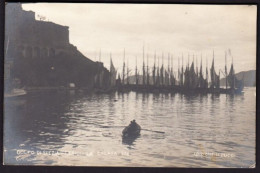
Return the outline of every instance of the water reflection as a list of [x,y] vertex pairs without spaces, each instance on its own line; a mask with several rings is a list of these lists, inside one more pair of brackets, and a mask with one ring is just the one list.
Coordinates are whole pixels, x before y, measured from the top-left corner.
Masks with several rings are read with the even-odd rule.
[[129,145],[129,146],[134,145],[134,142],[137,141],[135,140],[141,136],[139,135],[135,136],[129,136],[125,137],[127,136],[122,136],[122,144]]
[[[72,165],[109,166],[179,166],[198,167],[202,166],[209,167],[247,167],[249,163],[254,162],[255,157],[255,88],[245,89],[245,95],[214,95],[210,94],[202,95],[190,95],[158,93],[133,93],[93,94],[81,92],[38,92],[29,94],[21,101],[6,101],[5,106],[4,146],[6,151],[4,155],[6,163],[31,164]],[[140,136],[133,138],[122,138],[122,130],[133,118],[145,129],[166,132],[162,134],[149,131],[142,131]],[[233,153],[237,156],[231,159],[218,158],[213,162],[207,158],[200,158],[193,156],[196,151],[226,152]],[[63,155],[56,157],[49,155],[17,155],[17,149],[21,149],[37,151],[73,151],[81,155]],[[31,160],[26,159],[17,161],[17,156],[27,158],[32,156]],[[104,154],[113,152],[119,154],[115,155]],[[92,154],[83,154],[87,152]]]

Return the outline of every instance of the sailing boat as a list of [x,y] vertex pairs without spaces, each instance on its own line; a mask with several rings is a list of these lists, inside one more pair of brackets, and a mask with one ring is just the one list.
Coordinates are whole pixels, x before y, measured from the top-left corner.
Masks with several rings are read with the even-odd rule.
[[156,53],[155,51],[154,60],[154,66],[152,71],[153,79],[153,85],[157,84],[156,83],[156,73],[155,75],[156,71]]
[[235,90],[235,92],[240,92],[238,93],[242,92],[242,91],[244,87],[244,82],[242,78],[242,80],[238,80],[236,76],[235,75],[234,67],[233,66],[233,62],[232,62],[229,74],[228,73],[227,80],[229,85],[232,90]]
[[144,58],[145,58],[144,55],[145,57],[144,50],[144,45],[143,47],[143,85],[145,85],[145,65]]
[[122,83],[124,86],[125,82],[125,48],[124,50],[124,55],[123,66],[122,79]]
[[145,80],[147,80],[146,84],[149,85],[150,84],[149,81],[150,77],[149,72],[149,65],[148,56],[148,52],[147,55],[147,79]]
[[126,78],[127,82],[127,85],[129,85],[129,75],[130,71],[128,67],[128,63],[129,65],[128,60],[127,58],[127,80]]
[[183,81],[184,76],[183,65],[183,53],[182,56],[182,65],[180,79],[180,86],[183,86],[183,83],[184,79]]
[[111,52],[110,55],[110,86],[113,87],[116,85],[116,76],[117,72],[113,64],[112,59]]
[[233,64],[233,56],[231,55],[231,51],[230,48],[228,52],[229,54],[232,58],[232,61],[230,71],[228,75],[227,76],[226,80],[230,87],[232,91],[235,91],[237,93],[241,93],[244,87],[244,79],[241,80],[237,79],[236,75],[235,77],[235,72]]
[[205,88],[205,85],[206,81],[204,79],[202,69],[202,54],[201,56],[201,61],[200,66],[199,79],[199,87],[201,88]]
[[160,75],[161,83],[162,87],[164,84],[164,80],[165,82],[164,77],[164,69],[163,62],[164,64],[163,57],[164,59],[163,54],[162,52],[162,65],[160,71]]
[[[171,86],[175,86],[175,80],[173,72],[173,59],[171,55],[171,62],[170,75],[170,82]],[[179,72],[179,66],[178,69],[178,77],[180,75]]]
[[211,86],[209,87],[214,88],[219,88],[220,87],[220,83],[218,82],[220,82],[219,77],[220,76],[216,74],[214,66],[214,50],[213,52],[213,58],[212,65],[210,70],[211,80]]
[[139,78],[137,66],[137,56],[136,59],[136,66],[135,73],[136,85],[140,84],[139,83],[139,79],[137,78]]
[[157,75],[156,82],[156,86],[159,86],[160,84],[160,71],[159,62],[159,58],[158,56],[158,60],[157,71]]
[[192,62],[189,72],[190,78],[190,87],[193,88],[197,88],[198,81],[197,76],[195,71],[194,62]]

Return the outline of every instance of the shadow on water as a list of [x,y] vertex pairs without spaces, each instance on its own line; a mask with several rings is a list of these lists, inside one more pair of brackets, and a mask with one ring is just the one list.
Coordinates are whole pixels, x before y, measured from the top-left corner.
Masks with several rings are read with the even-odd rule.
[[[40,93],[28,93],[25,99],[16,103],[6,103],[11,106],[5,106],[4,131],[5,138],[4,145],[6,152],[4,157],[6,163],[22,163],[15,160],[17,156],[16,149],[33,150],[56,150],[60,151],[69,150],[81,151],[85,150],[87,145],[89,150],[98,150],[101,148],[112,149],[127,149],[133,152],[138,151],[138,155],[133,154],[131,157],[135,162],[120,162],[124,166],[137,163],[150,166],[155,163],[159,165],[163,162],[163,165],[172,165],[180,163],[197,166],[206,165],[209,163],[206,159],[191,158],[190,153],[194,152],[198,143],[213,151],[235,151],[239,154],[254,159],[251,154],[254,147],[253,142],[249,143],[248,137],[255,132],[252,118],[254,118],[253,91],[245,94],[245,96],[235,95],[217,95],[207,94],[203,95],[193,94],[157,93],[153,94],[147,93],[126,93],[98,94],[78,93],[74,91],[68,92],[44,92]],[[122,137],[122,141],[116,126],[125,123],[129,119],[137,119],[142,125],[151,130],[138,136],[130,137]],[[61,160],[68,163],[70,158],[82,165],[86,164],[83,159],[76,157],[64,157],[57,158],[47,155],[43,157],[35,155],[35,162],[42,164],[56,164]],[[119,157],[111,158],[102,157],[102,163],[109,165],[114,161],[116,162]],[[231,159],[229,163],[237,165],[244,165],[244,160],[239,161]],[[247,140],[249,144],[245,144],[246,147],[241,148],[239,144]],[[168,160],[163,157],[161,153],[167,153],[167,157],[176,159]],[[100,162],[100,157],[92,157],[93,161]],[[155,133],[156,130],[163,130],[166,134]],[[248,121],[249,126],[244,126],[245,120]],[[214,142],[218,140],[223,141],[224,144]],[[213,143],[208,148],[205,144]],[[25,163],[33,164],[33,160]],[[152,154],[148,158],[146,153]],[[221,166],[220,162],[215,165]],[[232,133],[227,137],[224,135]],[[228,142],[232,140],[234,144]]]
[[5,120],[4,118],[5,124],[4,134],[5,138],[4,143],[5,148],[8,152],[5,158],[7,163],[15,159],[16,155],[16,150],[22,149],[25,150],[39,151],[43,148],[46,148],[46,150],[56,150],[64,145],[65,137],[72,135],[71,130],[68,124],[70,120],[70,117],[66,116],[65,112],[70,109],[69,104],[74,101],[70,96],[70,93],[65,94],[63,93],[61,94],[57,92],[47,92],[42,93],[28,93],[25,98],[26,102],[23,106],[17,107],[8,102],[5,104],[10,105],[5,107]]
[[139,135],[135,135],[137,136],[126,136],[128,137],[122,136],[122,144],[123,144],[131,146],[136,145],[134,143],[136,140],[137,139],[141,136]]

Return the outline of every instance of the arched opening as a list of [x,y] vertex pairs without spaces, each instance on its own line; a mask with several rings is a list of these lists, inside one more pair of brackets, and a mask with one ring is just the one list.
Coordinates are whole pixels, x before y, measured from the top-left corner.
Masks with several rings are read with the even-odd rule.
[[52,47],[49,51],[49,55],[50,57],[54,57],[55,55],[55,51]]
[[40,56],[40,48],[39,47],[35,47],[34,50],[34,56],[35,58],[39,58]]
[[27,47],[25,53],[25,57],[31,58],[32,56],[32,48],[31,47]]
[[25,55],[24,47],[22,46],[18,46],[17,51],[17,57],[24,57]]
[[48,56],[48,52],[46,48],[43,48],[41,51],[41,57],[44,58]]

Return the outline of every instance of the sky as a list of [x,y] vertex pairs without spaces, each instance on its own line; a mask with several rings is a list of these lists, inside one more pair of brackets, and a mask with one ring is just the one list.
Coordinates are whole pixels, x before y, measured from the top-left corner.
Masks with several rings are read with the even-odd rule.
[[188,54],[190,63],[193,59],[199,66],[202,58],[202,67],[211,66],[214,50],[215,64],[215,68],[224,71],[225,63],[225,52],[227,52],[227,64],[229,69],[233,58],[234,67],[236,72],[256,69],[256,23],[257,7],[254,5],[191,5],[166,4],[107,4],[85,3],[81,4],[77,3],[30,3],[22,5],[23,9],[29,11],[34,11],[38,21],[37,14],[46,17],[46,21],[50,21],[62,25],[69,26],[69,35],[70,43],[76,46],[78,50],[93,61],[101,60],[109,70],[110,64],[110,53],[114,64],[120,73],[122,71],[124,52],[125,48],[125,62],[128,63],[133,75],[136,62],[140,72],[142,71],[143,57],[143,47],[145,56],[145,64],[148,56],[149,65],[152,69],[156,52],[156,64],[162,64],[162,54],[164,66],[168,66],[168,56],[172,57],[173,70],[176,72],[182,64],[182,54],[183,56],[183,64],[186,65],[188,61]]

